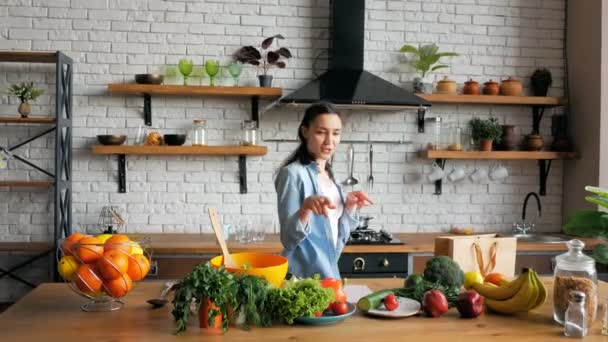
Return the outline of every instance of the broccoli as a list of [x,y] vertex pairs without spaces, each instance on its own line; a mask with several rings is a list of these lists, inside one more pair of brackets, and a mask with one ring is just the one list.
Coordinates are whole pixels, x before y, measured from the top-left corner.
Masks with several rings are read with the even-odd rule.
[[425,280],[443,285],[449,288],[453,288],[460,289],[464,282],[464,274],[459,265],[450,258],[446,256],[436,256],[427,261],[425,270],[424,271],[424,276]]

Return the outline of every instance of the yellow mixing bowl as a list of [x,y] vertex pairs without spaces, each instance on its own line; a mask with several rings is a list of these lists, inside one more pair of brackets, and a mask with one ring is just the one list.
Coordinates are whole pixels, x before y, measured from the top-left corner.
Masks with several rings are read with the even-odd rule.
[[[288,259],[282,256],[262,253],[235,253],[231,255],[233,259],[242,268],[226,268],[227,271],[235,273],[245,273],[250,275],[254,275],[262,277],[269,281],[274,287],[280,287],[287,273],[288,267]],[[220,255],[215,257],[210,260],[211,266],[218,267],[223,265],[223,256]],[[243,269],[243,265],[247,265],[247,267]]]

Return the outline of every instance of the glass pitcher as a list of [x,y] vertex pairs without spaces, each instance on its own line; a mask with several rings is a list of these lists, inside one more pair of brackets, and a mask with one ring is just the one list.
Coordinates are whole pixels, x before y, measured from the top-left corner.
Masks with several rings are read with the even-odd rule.
[[597,272],[595,266],[595,260],[583,253],[584,243],[576,238],[567,242],[568,252],[557,256],[554,274],[554,320],[560,324],[564,324],[566,310],[567,310],[571,291],[580,291],[584,293],[586,297],[586,305],[587,323],[589,327],[595,319],[597,311],[598,296],[597,287]]

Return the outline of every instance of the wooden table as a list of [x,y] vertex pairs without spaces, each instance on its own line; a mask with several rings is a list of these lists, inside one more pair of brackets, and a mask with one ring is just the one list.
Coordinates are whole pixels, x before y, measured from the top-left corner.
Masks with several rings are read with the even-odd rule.
[[[500,316],[492,314],[485,314],[475,319],[460,319],[455,309],[451,309],[447,314],[439,318],[413,317],[402,319],[382,319],[367,317],[358,313],[342,322],[326,326],[283,325],[279,324],[269,328],[253,328],[250,332],[233,327],[223,336],[209,336],[199,329],[196,317],[191,318],[190,325],[185,333],[177,336],[173,335],[175,328],[171,314],[172,304],[159,309],[150,309],[144,300],[157,296],[162,284],[157,282],[144,282],[139,284],[125,299],[126,307],[114,312],[90,313],[81,311],[79,307],[86,301],[71,291],[66,284],[43,284],[27,295],[0,316],[0,329],[3,341],[193,341],[207,340],[218,341],[253,341],[286,340],[325,342],[330,341],[424,341],[430,342],[443,341],[457,342],[486,341],[569,341],[562,334],[562,327],[553,322],[551,300],[536,311],[514,316]],[[360,279],[349,281],[353,284],[366,284],[374,290],[400,286],[401,279]],[[596,321],[585,341],[608,341],[608,336],[600,336],[601,322]],[[601,299],[608,290],[607,283],[600,283]],[[546,278],[542,280],[551,292],[553,279]]]

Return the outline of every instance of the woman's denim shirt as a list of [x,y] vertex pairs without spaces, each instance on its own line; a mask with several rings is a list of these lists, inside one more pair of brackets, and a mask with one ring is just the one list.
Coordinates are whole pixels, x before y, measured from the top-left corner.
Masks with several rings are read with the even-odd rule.
[[[277,200],[281,239],[284,248],[282,255],[288,258],[289,266],[289,272],[298,277],[308,277],[318,274],[323,278],[329,277],[340,278],[337,261],[352,231],[358,226],[357,214],[351,216],[345,208],[338,222],[338,244],[334,243],[328,219],[324,216],[311,213],[307,223],[303,225],[299,217],[299,211],[305,199],[313,195],[321,195],[318,180],[317,164],[313,162],[308,165],[304,165],[297,161],[282,168],[274,181],[277,194]],[[341,187],[337,184],[343,204],[345,195]]]

